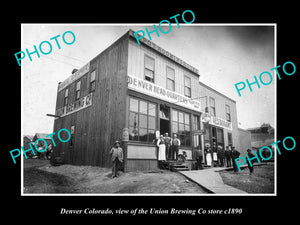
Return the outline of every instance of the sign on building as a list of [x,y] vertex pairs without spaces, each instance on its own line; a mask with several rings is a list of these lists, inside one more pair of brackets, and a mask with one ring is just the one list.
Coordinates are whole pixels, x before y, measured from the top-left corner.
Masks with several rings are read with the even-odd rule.
[[63,117],[70,114],[74,113],[87,107],[92,105],[92,93],[89,93],[89,94],[83,97],[78,100],[68,104],[69,105],[67,105],[56,110],[56,115],[62,117]]
[[206,122],[207,124],[207,122],[212,125],[213,125],[230,130],[232,130],[232,123],[224,119],[210,115],[207,113],[203,113],[202,118],[202,122]]
[[197,111],[200,111],[200,103],[198,100],[194,100],[178,93],[169,90],[158,85],[138,78],[133,76],[128,76],[128,88],[147,95],[166,101],[183,107],[186,108]]

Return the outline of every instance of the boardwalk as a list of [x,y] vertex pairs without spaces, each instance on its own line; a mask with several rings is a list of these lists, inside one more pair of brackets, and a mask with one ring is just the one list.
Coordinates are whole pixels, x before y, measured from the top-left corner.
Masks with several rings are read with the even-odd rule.
[[201,170],[182,171],[178,171],[183,175],[197,183],[209,191],[216,194],[247,194],[247,192],[241,190],[225,184],[224,183],[221,177],[218,172],[219,171],[225,169],[223,168],[218,167],[214,167],[212,168]]

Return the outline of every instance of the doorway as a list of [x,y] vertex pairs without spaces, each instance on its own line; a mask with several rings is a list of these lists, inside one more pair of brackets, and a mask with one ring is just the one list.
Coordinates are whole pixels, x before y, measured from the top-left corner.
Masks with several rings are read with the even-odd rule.
[[170,136],[170,108],[165,105],[160,105],[160,134],[163,135],[166,133],[168,133]]
[[217,151],[218,147],[222,147],[220,148],[224,149],[224,144],[223,129],[211,126],[211,132],[212,148],[214,161],[218,161],[217,156]]

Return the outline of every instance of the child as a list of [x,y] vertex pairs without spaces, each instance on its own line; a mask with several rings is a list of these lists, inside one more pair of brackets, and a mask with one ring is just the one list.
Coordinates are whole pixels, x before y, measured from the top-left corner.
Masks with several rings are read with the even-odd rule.
[[178,154],[178,160],[176,161],[180,162],[183,162],[183,164],[186,160],[187,155],[185,151],[183,151],[182,154]]
[[120,148],[120,143],[119,141],[115,141],[114,146],[110,151],[111,158],[112,162],[112,178],[117,177],[118,177],[118,171],[121,165],[122,165],[123,159],[123,151],[121,147]]

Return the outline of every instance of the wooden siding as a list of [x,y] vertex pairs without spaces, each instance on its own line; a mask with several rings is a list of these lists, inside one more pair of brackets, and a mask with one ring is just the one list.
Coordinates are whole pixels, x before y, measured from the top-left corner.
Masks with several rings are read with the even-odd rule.
[[[127,83],[127,68],[128,40],[125,35],[118,40],[104,51],[93,59],[90,63],[90,71],[81,78],[81,90],[80,97],[86,96],[89,92],[89,84],[91,72],[96,70],[95,91],[93,92],[92,105],[77,112],[55,120],[54,127],[54,132],[58,132],[62,128],[66,128],[70,130],[73,125],[75,126],[74,141],[73,147],[70,147],[70,141],[66,143],[62,143],[57,140],[57,146],[54,150],[54,155],[63,155],[64,161],[66,163],[78,165],[89,165],[107,167],[111,167],[109,152],[115,140],[121,140],[122,134],[122,130],[125,126]],[[69,85],[69,103],[75,101],[75,82]],[[63,106],[64,89],[57,94],[57,109]]]
[[[238,150],[240,149],[240,145],[238,128],[238,124],[236,106],[236,102],[216,91],[210,88],[203,84],[198,82],[197,87],[199,88],[193,90],[196,90],[194,95],[201,96],[207,96],[207,104],[206,102],[206,98],[202,98],[200,99],[201,105],[201,110],[204,111],[206,106],[210,108],[210,103],[209,98],[211,97],[215,99],[215,105],[216,117],[226,119],[226,112],[225,105],[228,105],[230,107],[230,111],[232,126],[232,131],[231,131],[227,129],[223,129],[224,133],[224,145],[227,146],[228,144],[228,133],[232,133],[232,140],[233,144],[236,148]],[[196,84],[192,84],[192,87],[196,86]]]
[[158,53],[154,50],[148,48],[143,45],[138,45],[136,41],[129,39],[128,65],[128,74],[139,78],[144,80],[144,61],[145,55],[152,57],[155,61],[154,83],[167,89],[166,82],[167,84],[166,75],[166,67],[168,66],[175,70],[175,92],[184,95],[184,76],[191,78],[191,82],[198,82],[198,76],[186,69],[179,65],[175,62],[170,59],[165,57]]
[[143,171],[156,170],[158,167],[158,162],[157,160],[145,159],[128,159],[127,162],[127,170],[128,172],[133,171]]
[[[169,59],[150,49],[142,45],[140,46],[125,35],[93,59],[90,63],[90,71],[81,78],[81,90],[80,97],[86,96],[89,92],[89,84],[91,73],[96,70],[95,90],[93,93],[92,106],[91,106],[69,115],[55,120],[54,127],[54,132],[58,132],[62,128],[66,128],[70,130],[73,125],[75,126],[74,141],[73,147],[70,147],[70,142],[62,143],[57,139],[57,135],[53,136],[57,146],[54,148],[54,155],[62,155],[66,163],[80,165],[89,165],[105,167],[111,167],[110,157],[108,153],[112,146],[113,142],[117,139],[121,140],[123,127],[128,127],[128,115],[129,99],[128,94],[153,101],[159,104],[164,102],[157,99],[127,90],[127,75],[131,75],[144,79],[144,56],[146,54],[155,59],[155,84],[159,85],[166,88],[166,67],[169,66],[175,70],[175,92],[184,95],[184,76],[191,77],[191,92],[192,98],[206,96],[215,98],[216,117],[226,118],[225,104],[230,106],[233,131],[224,130],[224,144],[228,146],[228,132],[232,133],[233,144],[239,150],[239,138],[236,105],[235,101],[230,99],[216,91],[198,82],[198,76]],[[136,159],[128,159],[126,163],[126,171],[147,170],[157,169],[157,159],[134,158]],[[69,103],[75,101],[75,82],[69,85]],[[57,94],[56,109],[63,106],[64,89]],[[201,111],[205,111],[205,98],[199,99],[201,106]],[[175,105],[174,108],[190,113],[197,114],[197,112],[189,111]],[[209,107],[209,97],[207,101]]]
[[233,145],[235,145],[238,150],[240,146],[239,140],[238,125],[236,107],[236,102],[233,100],[205,85],[200,82],[198,76],[169,59],[152,50],[148,48],[143,45],[139,45],[134,41],[130,39],[129,41],[128,64],[128,74],[139,78],[144,80],[144,59],[145,55],[149,55],[151,57],[155,59],[155,72],[154,83],[165,88],[166,88],[166,67],[169,66],[175,70],[175,92],[184,95],[184,76],[191,78],[191,98],[201,97],[196,101],[200,101],[201,107],[201,111],[204,112],[206,105],[206,98],[203,96],[207,96],[207,105],[209,108],[209,97],[213,97],[215,101],[216,116],[220,118],[226,119],[226,114],[225,105],[230,105],[231,119],[233,130],[231,131],[224,129],[224,136],[225,146],[228,145],[228,132],[232,133]]
[[134,143],[129,143],[127,149],[127,158],[130,159],[157,159],[157,149],[155,145],[150,146],[136,145],[132,144]]

